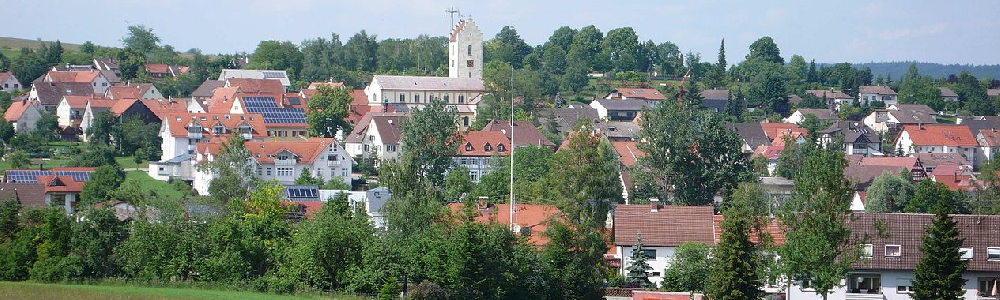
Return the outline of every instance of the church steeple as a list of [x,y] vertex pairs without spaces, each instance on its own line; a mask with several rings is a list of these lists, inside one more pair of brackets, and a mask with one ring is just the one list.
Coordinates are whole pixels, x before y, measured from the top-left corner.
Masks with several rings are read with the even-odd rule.
[[483,35],[476,24],[471,19],[461,20],[453,29],[449,38],[449,77],[454,78],[473,78],[482,80],[483,74]]

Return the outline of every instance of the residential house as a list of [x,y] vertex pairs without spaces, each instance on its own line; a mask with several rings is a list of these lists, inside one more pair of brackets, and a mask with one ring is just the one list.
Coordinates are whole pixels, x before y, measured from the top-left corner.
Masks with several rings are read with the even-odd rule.
[[977,141],[967,126],[946,124],[935,124],[933,125],[905,125],[901,131],[895,143],[896,151],[906,155],[910,155],[914,153],[958,153],[968,160],[972,162],[974,166],[980,165],[975,159],[976,148],[980,147]]
[[213,80],[209,79],[204,82],[196,89],[190,95],[193,100],[200,104],[213,97],[215,90],[226,85],[226,81],[222,80]]
[[44,109],[41,106],[38,101],[29,100],[13,101],[5,112],[4,117],[7,122],[11,123],[16,133],[20,133],[30,131],[35,129],[35,123],[39,120]]
[[541,125],[542,130],[557,134],[561,136],[573,130],[573,128],[581,122],[586,122],[592,124],[598,123],[601,119],[597,110],[592,107],[584,105],[575,105],[570,107],[560,108],[556,108],[542,109],[537,115],[538,120]]
[[833,121],[840,120],[836,112],[830,109],[811,109],[801,108],[793,112],[789,117],[785,119],[786,124],[787,123],[801,124],[800,123],[805,120],[805,115],[812,115],[816,116],[819,120],[826,121]]
[[881,147],[881,140],[874,130],[864,125],[863,123],[854,121],[838,121],[827,128],[818,132],[821,144],[828,145],[836,141],[838,137],[842,139],[843,147],[846,154],[856,154],[864,156],[879,156],[883,155]]
[[626,88],[622,87],[612,90],[604,99],[619,100],[626,100],[631,99],[653,101],[662,101],[668,99],[656,89],[644,88]]
[[640,130],[639,126],[634,122],[606,121],[594,124],[594,130],[613,142],[620,141],[634,141],[636,136]]
[[83,115],[80,121],[80,132],[85,133],[81,136],[83,141],[87,141],[88,137],[86,134],[87,130],[93,125],[93,121],[98,114],[105,111],[109,111],[117,102],[114,100],[103,98],[96,98],[88,99]]
[[92,99],[104,99],[102,98],[96,98],[94,93],[88,96],[64,96],[57,107],[56,112],[59,126],[65,128],[76,127],[80,127],[82,119],[87,107],[88,102]]
[[348,152],[353,157],[359,157],[366,158],[372,155],[382,160],[397,160],[399,156],[400,148],[401,131],[399,127],[400,121],[409,115],[406,113],[394,113],[368,112],[359,122],[354,128],[352,132],[346,136],[344,142]]
[[726,127],[733,131],[735,131],[742,141],[741,149],[744,153],[748,153],[752,152],[760,146],[770,146],[770,141],[773,140],[766,135],[760,123],[753,122],[751,123],[727,123]]
[[898,100],[897,93],[888,86],[880,85],[875,86],[859,86],[859,104],[870,104],[871,102],[880,101],[887,107],[893,105],[898,104]]
[[[268,125],[268,135],[277,138],[284,138],[299,139],[307,137],[308,124],[305,117],[305,110],[301,108],[281,106],[281,98],[282,94],[264,94],[238,93],[233,95],[232,101],[217,103],[208,112],[215,113],[244,114],[259,114],[263,116],[264,120]],[[218,92],[223,89],[217,89]]]
[[831,105],[835,107],[845,104],[849,105],[853,105],[855,98],[839,90],[830,89],[828,90],[805,90],[805,93],[814,96],[819,99],[827,101],[827,105]]
[[[847,155],[848,164],[844,170],[845,177],[851,181],[855,188],[855,191],[862,192],[866,191],[876,177],[886,173],[897,174],[903,171],[909,172],[910,178],[915,181],[923,180],[928,178],[927,174],[921,161],[914,157],[864,157],[860,155]],[[863,203],[858,203],[859,207],[863,210]]]
[[77,211],[77,207],[84,183],[90,179],[90,175],[94,172],[94,168],[54,168],[49,170],[27,170],[9,169],[5,171],[4,182],[9,183],[34,184],[41,184],[45,195],[44,202],[49,205],[62,205],[67,214],[73,214]]
[[[310,138],[303,141],[246,141],[243,146],[249,151],[257,166],[257,177],[263,180],[275,180],[286,185],[294,184],[295,180],[303,172],[307,170],[315,177],[327,179],[338,178],[350,186],[353,161],[337,141],[331,138]],[[223,142],[218,140],[198,144],[194,160],[199,163],[206,163],[211,162],[223,146]],[[194,187],[200,194],[207,195],[209,184],[215,175],[207,170],[194,170]]]
[[912,156],[920,160],[926,172],[929,173],[933,172],[938,166],[956,166],[972,168],[971,162],[965,158],[959,153],[914,153]]
[[887,107],[885,110],[877,109],[863,120],[865,125],[879,132],[889,132],[890,135],[894,135],[905,125],[936,124],[936,112],[927,105],[907,104],[895,104]]
[[372,83],[363,89],[373,110],[380,109],[386,106],[394,106],[395,111],[406,112],[422,108],[431,101],[440,100],[453,107],[458,114],[460,127],[467,128],[475,119],[475,115],[484,89],[483,80],[475,78],[461,78],[443,77],[374,75]]
[[161,123],[163,119],[167,114],[174,113],[182,113],[187,112],[187,102],[181,99],[134,100],[119,100],[110,109],[113,114],[118,117],[120,121],[126,121],[130,119],[138,119],[147,124],[152,123]]
[[613,224],[614,258],[621,262],[617,272],[624,277],[628,273],[627,266],[631,264],[632,252],[641,233],[643,241],[643,255],[647,258],[647,262],[651,268],[649,280],[658,285],[663,279],[662,272],[670,265],[676,249],[680,244],[688,242],[696,242],[711,245],[715,245],[713,206],[662,206],[654,199],[650,205],[617,205],[613,208],[612,215]]
[[160,126],[159,134],[162,141],[161,146],[162,159],[158,162],[150,162],[149,175],[154,178],[161,180],[165,180],[172,176],[185,180],[194,180],[194,175],[192,162],[199,143],[228,138],[234,134],[238,134],[246,140],[262,141],[267,138],[267,129],[262,117],[258,114],[232,115],[228,114],[188,113],[183,112],[179,113],[167,113],[164,117]]
[[348,195],[349,207],[354,211],[360,210],[365,212],[368,216],[370,224],[377,229],[382,229],[386,228],[385,213],[381,210],[391,197],[391,193],[386,187],[379,187],[365,191],[329,190],[319,190],[320,201],[326,202],[336,198],[337,194],[344,193]]
[[1000,153],[1000,133],[995,129],[980,129],[977,134],[977,141],[979,145],[979,148],[976,153],[976,160],[985,163],[996,159],[998,153]]
[[636,142],[632,141],[612,141],[611,143],[619,156],[620,168],[619,176],[623,187],[622,195],[626,205],[635,200],[629,197],[636,186],[632,179],[631,168],[636,165],[639,158],[645,156],[644,152],[638,149]]
[[948,87],[939,87],[940,92],[943,100],[947,102],[957,102],[958,100],[958,95]]
[[983,186],[983,183],[975,178],[972,167],[964,165],[943,165],[939,166],[929,173],[929,178],[934,181],[941,183],[947,187],[950,191],[956,191],[971,192],[977,190],[977,186]]
[[[485,202],[475,204],[476,207],[471,210],[473,220],[478,223],[485,224],[499,224],[509,227],[513,225],[512,229],[515,233],[526,237],[527,242],[537,247],[541,247],[547,244],[550,239],[544,234],[547,229],[547,224],[550,219],[559,215],[560,213],[559,209],[552,205],[538,204],[514,204],[513,218],[511,218],[511,205],[503,203],[494,204]],[[466,206],[462,203],[449,203],[449,207],[452,213],[456,215],[464,214]]]
[[603,99],[592,101],[589,106],[597,110],[599,116],[602,120],[619,121],[633,121],[639,113],[644,109],[652,107],[654,104],[644,100],[612,100]]
[[793,123],[760,123],[761,128],[767,138],[771,140],[772,142],[776,139],[784,135],[795,134],[793,135],[803,134],[801,135],[807,134],[807,130]]
[[16,201],[21,205],[25,207],[42,208],[48,207],[50,205],[46,201],[44,185],[36,182],[32,183],[11,183],[5,182],[0,184],[0,201],[6,201],[11,200]]
[[117,100],[128,99],[138,99],[142,100],[157,99],[163,99],[165,98],[159,90],[151,83],[140,83],[136,84],[116,85],[108,88],[107,92],[104,94],[106,98]]
[[481,131],[495,131],[500,132],[510,140],[513,135],[513,140],[511,144],[515,147],[520,147],[532,145],[544,147],[555,150],[556,145],[551,141],[534,126],[531,121],[514,121],[514,130],[511,129],[511,120],[491,120]]
[[[864,299],[907,300],[912,298],[914,272],[923,255],[920,249],[925,233],[923,229],[931,225],[934,214],[870,213],[856,213],[845,219],[853,236],[868,238],[854,241],[860,250],[860,260],[854,262],[846,275],[826,298],[803,285],[801,281],[795,281],[787,290],[789,299]],[[963,299],[997,299],[996,287],[1000,271],[1000,241],[996,238],[1000,233],[1000,216],[974,215],[952,215],[959,233],[961,258],[969,262],[963,275]]]
[[106,71],[110,71],[115,74],[119,74],[119,63],[116,59],[109,57],[95,57],[93,63],[97,70]]
[[224,81],[224,87],[230,88],[238,86],[243,93],[258,94],[266,94],[281,95],[285,93],[285,89],[280,80],[272,79],[262,79],[240,78],[229,78]]
[[104,94],[110,85],[110,81],[99,71],[95,70],[91,70],[87,71],[50,71],[34,82],[63,82],[86,83],[92,87],[92,93],[99,94]]
[[287,75],[287,72],[283,70],[260,70],[238,69],[223,69],[220,73],[218,80],[223,81],[227,79],[234,78],[263,79],[270,79],[279,80],[285,89],[291,87],[291,83]]
[[482,131],[468,131],[460,133],[460,141],[457,145],[456,155],[451,158],[456,166],[464,166],[469,169],[470,180],[475,183],[479,183],[480,179],[491,172],[493,168],[493,161],[495,157],[505,156],[509,156],[511,152],[510,143],[509,139],[501,131]]
[[190,68],[187,66],[181,66],[164,64],[150,63],[146,63],[144,67],[148,75],[153,78],[163,78],[176,77],[181,75],[187,72]]
[[15,75],[10,72],[0,72],[0,91],[11,93],[15,92],[23,88]]
[[700,92],[700,96],[703,98],[700,104],[701,108],[712,111],[717,113],[725,111],[727,104],[729,100],[729,90],[719,90],[714,89],[710,90],[705,90]]
[[1000,97],[1000,89],[987,89],[987,94],[989,98],[996,98]]
[[58,106],[63,97],[67,95],[80,96],[88,96],[94,94],[93,89],[90,83],[80,82],[35,82],[32,87],[27,100],[36,101],[43,107],[45,111],[54,112]]

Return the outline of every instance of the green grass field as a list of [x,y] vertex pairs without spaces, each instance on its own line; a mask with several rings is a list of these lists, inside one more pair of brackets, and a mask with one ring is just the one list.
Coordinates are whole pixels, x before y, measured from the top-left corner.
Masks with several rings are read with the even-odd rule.
[[286,300],[326,299],[345,300],[358,300],[366,298],[351,297],[288,296],[259,293],[224,291],[189,288],[157,288],[128,286],[84,285],[46,284],[23,282],[0,282],[0,299],[16,300],[25,299],[42,300],[59,299],[94,300],[198,300],[204,299],[233,300],[263,300],[267,299]]
[[185,197],[184,193],[176,190],[169,183],[151,178],[145,171],[139,171],[130,171],[126,172],[126,178],[123,184],[128,184],[129,181],[137,181],[144,192],[145,191],[155,191],[156,194],[165,197],[176,198]]
[[[40,41],[33,39],[28,39],[8,37],[0,37],[0,53],[3,53],[6,57],[11,58],[18,56],[20,53],[20,49],[25,47],[37,50],[40,46]],[[60,42],[64,49],[75,51],[79,49],[80,45],[76,44],[67,43],[64,41],[60,41]],[[54,41],[43,41],[47,44],[56,42]]]

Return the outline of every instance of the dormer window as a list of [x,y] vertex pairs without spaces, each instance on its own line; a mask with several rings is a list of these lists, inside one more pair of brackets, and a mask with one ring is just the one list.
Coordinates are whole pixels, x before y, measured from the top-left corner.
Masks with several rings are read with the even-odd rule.
[[506,152],[504,151],[506,150],[503,144],[498,144],[497,147],[498,151],[502,152]]
[[288,160],[289,158],[290,157],[286,154],[279,154],[281,155],[277,155],[277,159],[280,160]]
[[473,151],[473,146],[472,148],[471,144],[466,144],[465,149],[465,151]]
[[492,146],[488,143],[484,145],[484,150],[487,151],[492,151]]
[[215,134],[222,134],[226,133],[226,129],[223,125],[219,124],[215,126],[213,130]]

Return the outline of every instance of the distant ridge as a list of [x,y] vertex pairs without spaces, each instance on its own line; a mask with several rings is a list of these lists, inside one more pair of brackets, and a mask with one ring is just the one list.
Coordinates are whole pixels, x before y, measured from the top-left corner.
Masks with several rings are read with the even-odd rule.
[[[906,61],[899,62],[881,62],[855,63],[851,65],[858,68],[867,67],[871,69],[873,76],[877,77],[880,75],[886,78],[890,73],[894,82],[905,75],[911,63],[915,63],[920,74],[924,76],[931,76],[935,78],[939,78],[946,77],[953,74],[957,75],[965,71],[980,79],[987,78],[1000,79],[1000,64],[988,65],[954,64],[947,64]],[[834,64],[824,63],[816,65],[822,65],[829,66]]]
[[[0,49],[18,50],[25,47],[32,49],[38,49],[40,46],[40,41],[33,39],[26,39],[10,37],[0,37]],[[76,51],[81,46],[78,44],[73,44],[62,41],[60,41],[61,45],[66,49]],[[55,41],[41,41],[47,44],[51,43],[55,43]]]

